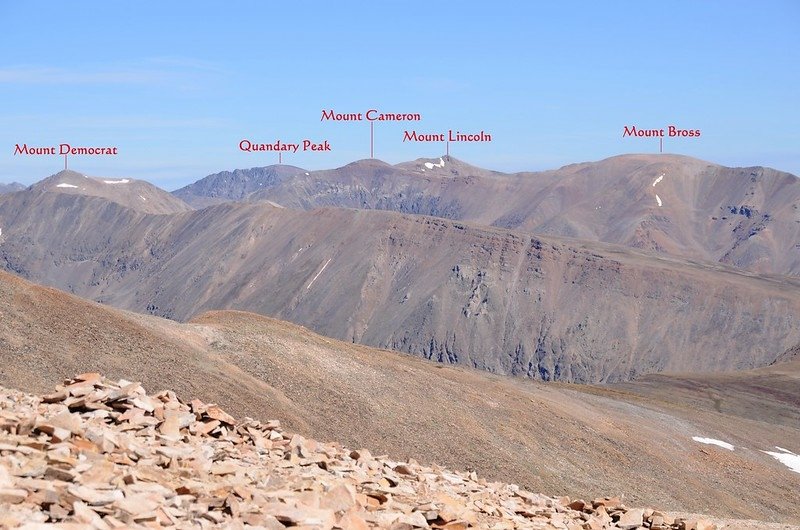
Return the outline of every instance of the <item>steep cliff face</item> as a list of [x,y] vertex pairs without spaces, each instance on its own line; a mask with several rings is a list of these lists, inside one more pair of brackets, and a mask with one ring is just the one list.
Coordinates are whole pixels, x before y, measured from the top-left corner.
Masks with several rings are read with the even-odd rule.
[[441,219],[388,212],[338,209],[292,210],[264,204],[227,204],[168,216],[146,214],[100,198],[53,193],[31,194],[24,192],[0,200],[0,222],[4,228],[0,254],[3,267],[25,277],[122,308],[183,320],[208,309],[243,309],[299,323],[331,337],[409,352],[429,359],[539,379],[584,382],[619,381],[662,370],[713,371],[762,366],[799,341],[800,289],[796,280],[778,277],[759,278],[721,265],[700,264],[615,246],[547,237]]

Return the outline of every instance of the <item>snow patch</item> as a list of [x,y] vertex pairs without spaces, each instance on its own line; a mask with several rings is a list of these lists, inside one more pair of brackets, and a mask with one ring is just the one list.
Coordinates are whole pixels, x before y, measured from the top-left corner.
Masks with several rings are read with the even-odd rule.
[[103,180],[104,183],[109,184],[126,184],[130,182],[130,180],[128,179],[121,179],[117,180]]
[[140,198],[144,201],[148,200],[143,196],[139,195]]
[[310,288],[315,281],[321,274],[323,272],[330,262],[332,258],[327,260],[327,261],[307,286],[307,290],[310,289]]
[[445,164],[443,158],[439,158],[439,163],[435,163],[427,162],[424,164],[426,168],[430,169],[437,168],[443,168]]
[[776,446],[775,448],[782,452],[761,451],[771,456],[781,462],[791,470],[797,473],[800,473],[800,456],[780,447]]
[[659,197],[657,193],[655,196],[658,206],[661,207],[662,205],[662,201],[660,197]]
[[309,172],[305,172],[305,175],[308,176],[309,174]]
[[700,443],[710,445],[715,445],[731,451],[733,451],[734,447],[732,444],[722,441],[711,438],[706,438],[695,436],[691,439]]
[[658,183],[662,181],[665,175],[663,174],[662,174],[653,182],[652,186],[655,187]]
[[272,201],[267,200],[266,202],[271,205],[278,208],[282,209],[286,208],[284,206],[279,204]]
[[78,186],[66,183],[61,183],[55,186],[58,188],[78,188]]

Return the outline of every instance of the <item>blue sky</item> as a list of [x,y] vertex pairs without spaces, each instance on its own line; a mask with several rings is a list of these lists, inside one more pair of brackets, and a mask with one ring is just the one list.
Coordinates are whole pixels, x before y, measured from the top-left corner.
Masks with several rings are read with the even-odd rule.
[[477,165],[506,171],[539,170],[631,152],[658,152],[658,140],[621,138],[625,124],[657,129],[671,124],[703,132],[699,139],[665,139],[665,150],[728,165],[765,165],[800,174],[800,2],[415,2],[93,2],[0,2],[0,182],[32,183],[63,168],[61,157],[13,157],[14,144],[118,146],[117,157],[70,157],[70,168],[90,174],[142,178],[171,190],[216,171],[275,164],[275,153],[241,153],[237,144],[244,138],[262,142],[328,139],[332,152],[287,155],[283,162],[311,169],[335,167],[369,156],[369,124],[320,122],[322,109],[361,113],[373,107],[385,112],[417,112],[424,118],[420,123],[375,124],[375,157],[393,163],[443,154],[444,145],[402,143],[404,129],[443,133],[449,129],[492,133],[492,143],[451,145],[451,155]]

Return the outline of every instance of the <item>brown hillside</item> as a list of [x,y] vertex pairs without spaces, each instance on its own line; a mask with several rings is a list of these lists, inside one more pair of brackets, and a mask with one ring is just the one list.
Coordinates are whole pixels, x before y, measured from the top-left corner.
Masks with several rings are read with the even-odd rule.
[[[409,356],[335,341],[291,324],[240,312],[207,313],[187,325],[118,311],[0,274],[0,311],[5,324],[0,331],[1,385],[34,390],[47,389],[70,373],[103,370],[115,377],[144,380],[146,388],[174,387],[179,395],[217,402],[236,415],[265,419],[278,418],[293,430],[318,439],[336,439],[352,447],[369,447],[376,455],[383,452],[478,472],[488,478],[518,483],[533,490],[584,497],[620,493],[630,505],[657,505],[668,509],[798,523],[796,504],[791,493],[800,487],[800,476],[764,452],[778,446],[800,453],[791,441],[800,439],[797,423],[777,421],[797,414],[797,405],[766,392],[758,398],[774,414],[764,415],[747,405],[750,389],[718,382],[726,393],[723,410],[715,410],[703,387],[685,390],[692,400],[672,399],[670,378],[659,378],[649,385],[663,385],[663,392],[636,385],[599,387],[541,384],[431,363]],[[734,451],[693,441],[692,436],[715,438],[735,445]],[[747,380],[752,374],[744,372],[730,380]],[[769,379],[770,368],[759,372]]]
[[687,258],[719,262],[758,272],[797,275],[800,271],[800,248],[795,246],[800,236],[800,181],[796,176],[764,167],[730,168],[685,156],[629,154],[594,162],[573,164],[552,171],[505,174],[471,166],[454,158],[422,159],[394,166],[373,160],[359,161],[337,169],[296,174],[252,194],[250,200],[268,200],[292,208],[310,209],[323,206],[392,210],[406,213],[423,214],[516,229],[541,235],[548,234],[613,243]]
[[137,211],[150,214],[171,214],[187,211],[192,209],[180,199],[161,189],[147,182],[130,178],[92,177],[73,171],[66,170],[55,174],[39,182],[30,188],[29,194],[50,193],[99,197]]
[[537,379],[579,382],[613,382],[661,371],[719,371],[765,366],[800,340],[800,289],[797,279],[756,275],[716,264],[689,261],[606,244],[547,237],[441,219],[390,212],[335,209],[301,211],[262,204],[230,203],[169,216],[148,215],[99,198],[65,194],[20,192],[0,199],[0,265],[27,278],[125,309],[185,320],[205,310],[230,309],[247,310],[298,323],[331,337],[410,353],[433,360]]

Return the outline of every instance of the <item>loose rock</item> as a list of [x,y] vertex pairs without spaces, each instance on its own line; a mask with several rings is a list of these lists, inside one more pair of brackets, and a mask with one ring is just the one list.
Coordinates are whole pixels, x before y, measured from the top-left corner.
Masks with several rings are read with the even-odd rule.
[[42,524],[57,523],[63,528],[231,528],[363,530],[377,528],[401,530],[430,529],[550,529],[585,530],[652,528],[666,530],[710,530],[715,527],[701,520],[675,522],[658,511],[626,508],[619,497],[596,498],[592,503],[536,494],[511,484],[489,483],[473,473],[459,473],[413,461],[395,462],[364,449],[353,450],[282,431],[279,421],[261,422],[247,418],[239,422],[216,405],[196,400],[186,403],[169,390],[149,396],[138,382],[108,380],[93,372],[73,378],[42,398],[0,388],[0,527],[48,528]]

